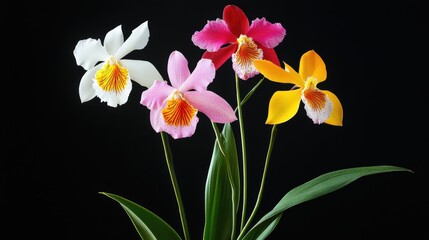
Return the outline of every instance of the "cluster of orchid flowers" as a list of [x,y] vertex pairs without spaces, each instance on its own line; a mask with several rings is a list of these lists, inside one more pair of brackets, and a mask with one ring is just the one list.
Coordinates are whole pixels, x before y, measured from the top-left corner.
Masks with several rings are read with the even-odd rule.
[[232,59],[232,67],[239,79],[247,80],[260,73],[272,81],[293,84],[295,89],[276,92],[271,99],[267,121],[268,124],[277,124],[285,122],[295,115],[302,99],[308,115],[315,123],[326,123],[334,125],[342,125],[342,107],[337,97],[332,92],[319,90],[316,85],[326,79],[326,68],[322,59],[315,51],[311,50],[304,54],[301,59],[299,74],[286,63],[283,70],[274,48],[285,38],[286,31],[280,23],[271,23],[264,18],[256,18],[249,26],[249,20],[241,9],[233,5],[227,5],[224,10],[223,19],[208,21],[202,30],[194,33],[192,40],[194,44],[205,51],[191,74],[187,60],[181,52],[177,51],[172,52],[168,60],[168,75],[171,86],[162,77],[156,68],[148,61],[125,59],[126,55],[132,51],[142,49],[147,45],[149,38],[149,30],[147,20],[135,29],[125,42],[120,25],[106,34],[103,45],[100,39],[88,39],[79,41],[74,51],[77,64],[87,70],[81,80],[79,91],[81,101],[86,102],[97,96],[101,101],[112,107],[126,103],[132,88],[132,80],[149,89],[142,92],[141,103],[151,111],[150,117],[152,126],[156,132],[166,131],[175,139],[193,136],[198,121],[197,112],[201,111],[212,121],[218,123],[229,123],[237,119],[234,111],[230,104],[214,92],[207,90],[208,85],[215,79],[215,73],[228,59]]
[[[228,4],[223,11],[223,19],[209,20],[201,31],[195,31],[191,39],[194,45],[205,51],[192,72],[185,56],[177,50],[172,52],[168,59],[167,70],[169,82],[163,79],[155,66],[150,61],[126,59],[126,55],[133,51],[145,48],[149,39],[149,30],[147,21],[138,26],[125,41],[120,25],[106,33],[104,41],[89,38],[78,42],[73,52],[77,64],[86,70],[79,85],[79,93],[82,104],[96,97],[112,108],[127,103],[133,81],[147,88],[142,92],[140,104],[150,109],[150,122],[153,129],[162,136],[168,165],[170,153],[166,133],[174,139],[190,137],[194,134],[199,121],[198,112],[205,114],[211,121],[216,134],[216,141],[214,153],[229,161],[234,158],[235,144],[231,148],[231,133],[230,124],[238,119],[240,127],[243,167],[243,183],[239,183],[230,166],[226,167],[232,201],[233,215],[232,225],[227,232],[218,225],[223,221],[217,221],[217,229],[207,223],[204,230],[204,239],[218,239],[215,236],[227,239],[263,239],[272,231],[281,215],[275,214],[249,229],[259,204],[260,196],[250,217],[246,217],[246,155],[242,114],[241,107],[253,91],[243,99],[239,90],[239,81],[252,78],[260,74],[271,81],[292,85],[290,90],[276,91],[270,99],[266,124],[273,125],[273,133],[276,125],[290,120],[297,112],[302,101],[308,117],[316,124],[324,123],[342,127],[343,115],[342,105],[336,95],[330,91],[318,89],[317,85],[327,79],[327,73],[325,63],[313,49],[302,54],[298,72],[286,63],[282,67],[274,48],[280,44],[286,35],[286,29],[279,23],[272,23],[263,18],[256,18],[250,23],[248,18],[238,6]],[[124,198],[113,194],[102,193],[121,203],[143,239],[181,239],[175,231],[167,227],[162,230],[154,224],[167,225],[151,212]],[[207,88],[214,81],[217,70],[225,64],[230,58],[235,75],[237,96],[237,109],[233,109],[231,105],[219,95]],[[177,181],[174,172],[170,172],[182,223],[184,239],[190,239],[183,205]],[[238,222],[235,215],[238,211],[239,185],[243,186],[242,220],[239,228],[234,224]],[[216,123],[225,125],[223,132],[218,130]],[[372,174],[378,171],[390,171],[393,169],[373,170]],[[333,190],[324,190],[323,195]],[[235,165],[235,171],[240,172]]]

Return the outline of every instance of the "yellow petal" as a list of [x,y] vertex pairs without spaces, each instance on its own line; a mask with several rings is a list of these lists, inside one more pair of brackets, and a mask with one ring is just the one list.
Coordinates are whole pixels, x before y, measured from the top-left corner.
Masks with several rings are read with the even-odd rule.
[[305,80],[309,77],[315,77],[319,83],[324,81],[327,77],[327,73],[325,64],[321,57],[313,50],[310,50],[302,55],[300,62],[299,71],[301,78]]
[[328,95],[329,99],[331,100],[333,104],[333,108],[332,112],[330,116],[325,122],[325,123],[336,126],[341,126],[343,125],[342,120],[343,122],[343,109],[341,103],[337,97],[336,95],[329,91],[325,90],[323,90],[324,93]]
[[303,81],[295,70],[285,63],[285,69],[283,69],[270,61],[266,60],[254,60],[253,63],[255,67],[263,76],[272,81],[282,83],[290,83],[296,85],[300,87],[303,86]]
[[274,93],[270,100],[269,105],[268,116],[265,124],[278,124],[283,123],[291,119],[298,111],[301,100],[301,89],[295,89],[297,90],[282,91],[278,91]]

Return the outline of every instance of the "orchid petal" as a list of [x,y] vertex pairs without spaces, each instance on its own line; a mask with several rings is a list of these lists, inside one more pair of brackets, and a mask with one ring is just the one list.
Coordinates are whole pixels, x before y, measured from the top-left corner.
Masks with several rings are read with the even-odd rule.
[[181,92],[185,92],[189,90],[194,89],[198,91],[202,91],[206,90],[208,85],[212,82],[215,77],[215,73],[216,71],[214,65],[210,59],[200,59],[197,64],[195,68],[191,74],[181,86],[180,85],[179,91]]
[[129,77],[124,85],[124,88],[120,91],[112,91],[114,90],[107,91],[101,87],[95,79],[93,79],[93,87],[95,91],[96,96],[100,99],[101,102],[106,102],[108,106],[113,107],[118,107],[116,106],[125,104],[128,100],[129,95],[132,89],[132,83]]
[[[124,42],[124,38],[122,30],[121,25],[120,25],[115,28],[109,31],[106,35],[104,41],[104,45],[109,55],[115,55],[115,54]],[[121,59],[117,57],[115,57],[118,59]]]
[[246,34],[249,28],[249,21],[245,13],[238,6],[232,5],[228,5],[224,8],[223,15],[223,19],[226,23],[230,32],[236,36],[237,39],[241,34]]
[[187,126],[177,126],[169,125],[165,122],[163,118],[162,111],[163,108],[159,108],[150,112],[150,121],[152,126],[155,131],[159,133],[160,131],[166,132],[170,135],[175,139],[184,138],[192,136],[195,132],[196,128],[196,126],[199,120],[197,116],[194,116],[189,125]]
[[263,53],[263,59],[267,60],[273,63],[278,66],[281,66],[277,55],[274,49],[272,48],[267,48],[263,46],[259,43],[256,44],[258,44],[258,48],[262,49]]
[[199,122],[199,119],[196,115],[191,121],[190,125],[186,126],[174,126],[166,124],[162,124],[161,127],[162,130],[168,133],[175,139],[185,138],[190,137],[195,133],[197,123]]
[[217,19],[214,21],[208,21],[201,31],[197,31],[193,34],[191,38],[193,43],[200,48],[212,52],[218,51],[222,46],[228,44],[236,42],[237,37],[232,34],[229,30],[225,22],[221,19]]
[[327,95],[320,90],[316,88],[310,88],[303,91],[301,98],[304,104],[304,108],[306,111],[308,117],[312,120],[314,124],[322,124],[328,119],[331,114],[333,107],[333,102],[329,99]]
[[93,68],[85,72],[85,73],[82,77],[79,86],[79,94],[81,102],[81,103],[86,102],[92,99],[96,96],[95,91],[92,85],[93,83],[93,79],[96,73],[103,65],[104,64],[99,64]]
[[190,75],[190,71],[188,66],[188,62],[184,55],[181,52],[177,51],[173,51],[170,55],[168,61],[167,70],[169,78],[171,85],[175,88],[179,88],[183,83]]
[[273,48],[277,46],[281,42],[282,42],[286,34],[286,31],[280,23],[275,23],[273,24],[263,18],[262,19],[256,18],[258,19],[253,20],[251,25],[249,29],[246,34],[247,36],[252,38],[255,41],[261,43],[264,47],[269,48]]
[[174,88],[168,85],[166,81],[154,81],[153,85],[149,88],[146,90],[142,92],[140,103],[145,106],[150,110],[153,110],[161,107],[161,106],[167,97],[175,90]]
[[299,71],[299,75],[300,73],[302,79],[305,80],[309,77],[315,77],[318,81],[319,83],[324,81],[327,77],[327,73],[325,64],[321,57],[313,50],[310,50],[303,54],[300,61]]
[[237,50],[238,44],[234,44],[230,45],[220,49],[216,52],[210,52],[206,51],[203,55],[202,58],[212,59],[210,60],[212,60],[214,65],[215,65],[216,70],[221,66],[229,59],[230,59],[233,53]]
[[115,53],[115,58],[120,59],[127,55],[129,53],[135,50],[139,50],[144,48],[147,44],[149,39],[149,35],[150,35],[148,27],[148,21],[145,21],[145,22],[141,24],[136,28],[134,29],[129,37]]
[[191,91],[184,93],[184,98],[196,108],[201,112],[205,114],[211,121],[219,123],[229,123],[234,121],[237,119],[234,111],[227,101],[218,95],[213,92],[209,91],[198,92],[196,91]]
[[324,122],[327,124],[333,125],[336,126],[341,126],[343,125],[342,120],[343,122],[343,109],[341,103],[338,98],[335,94],[331,92],[326,90],[322,90],[322,92],[324,92],[326,94],[333,104],[333,108],[330,117]]
[[280,83],[290,83],[299,86],[299,87],[303,85],[303,81],[301,79],[299,75],[295,70],[285,63],[285,70],[280,67],[269,61],[265,60],[254,60],[253,63],[256,69],[269,80]]
[[282,91],[278,91],[273,94],[270,100],[269,105],[268,115],[267,117],[266,124],[278,124],[283,123],[289,120],[294,116],[295,116],[299,108],[301,100],[301,89],[295,89],[297,90]]
[[150,122],[152,127],[155,131],[155,132],[159,133],[159,132],[163,131],[162,126],[163,121],[164,123],[163,117],[161,112],[162,110],[161,106],[158,108],[156,108],[150,111]]
[[89,38],[85,40],[80,40],[75,47],[73,53],[75,57],[77,65],[82,66],[85,70],[89,70],[90,68],[94,67],[97,62],[104,61],[109,57],[109,55],[106,51],[106,49],[102,46],[101,41],[102,40],[97,40],[90,38]]
[[139,60],[132,60],[122,59],[120,61],[123,66],[128,69],[130,76],[131,80],[133,80],[143,86],[148,88],[152,86],[153,82],[156,80],[163,80],[162,76],[161,75],[157,69],[155,68],[153,64],[147,61]]

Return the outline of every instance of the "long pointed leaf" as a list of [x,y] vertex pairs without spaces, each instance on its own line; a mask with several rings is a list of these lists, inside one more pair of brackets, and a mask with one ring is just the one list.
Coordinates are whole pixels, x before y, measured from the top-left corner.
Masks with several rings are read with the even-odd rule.
[[260,221],[244,236],[243,240],[261,240],[266,238],[274,230],[276,223],[273,225],[272,223],[276,222],[280,219],[284,211],[296,205],[322,196],[337,190],[345,186],[361,177],[369,175],[387,172],[402,171],[413,172],[410,170],[405,168],[394,166],[370,166],[368,167],[358,167],[339,170],[324,174],[301,185],[293,189],[287,193],[273,209],[260,219]]
[[129,217],[135,227],[141,238],[141,239],[146,240],[169,239],[170,240],[181,240],[181,238],[174,229],[158,216],[152,212],[145,208],[127,199],[115,194],[103,192],[99,192],[102,194],[118,202],[125,211]]
[[234,136],[230,124],[225,124],[221,136],[221,143],[225,152],[226,158],[222,153],[216,141],[215,143],[206,183],[205,196],[205,223],[203,240],[218,240],[231,239],[236,221],[235,218],[238,207],[240,189],[238,159]]

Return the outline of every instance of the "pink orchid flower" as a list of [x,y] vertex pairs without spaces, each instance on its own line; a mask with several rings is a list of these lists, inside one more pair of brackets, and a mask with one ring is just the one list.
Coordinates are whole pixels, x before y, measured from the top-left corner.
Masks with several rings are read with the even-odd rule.
[[200,59],[192,73],[190,71],[188,67],[188,61],[180,51],[173,51],[169,57],[167,69],[171,85],[168,85],[166,81],[158,80],[154,82],[152,86],[143,92],[141,98],[141,104],[147,107],[150,111],[150,121],[153,128],[156,132],[164,131],[171,135],[174,139],[189,137],[193,135],[199,120],[197,116],[198,111],[203,112],[212,122],[221,123],[229,123],[237,120],[234,111],[227,101],[215,93],[207,90],[207,86],[214,80],[216,70],[214,65],[210,59]]
[[249,26],[249,20],[243,11],[238,7],[234,5],[228,5],[224,8],[223,15],[223,19],[209,20],[201,31],[196,31],[192,36],[193,43],[200,48],[206,50],[203,55],[203,58],[211,59],[217,69],[225,63],[230,57],[232,60],[232,67],[240,79],[245,80],[254,76],[259,73],[253,65],[253,60],[258,59],[264,59],[270,61],[279,66],[280,62],[274,49],[285,37],[286,31],[280,23],[270,23],[264,18],[256,18]]

